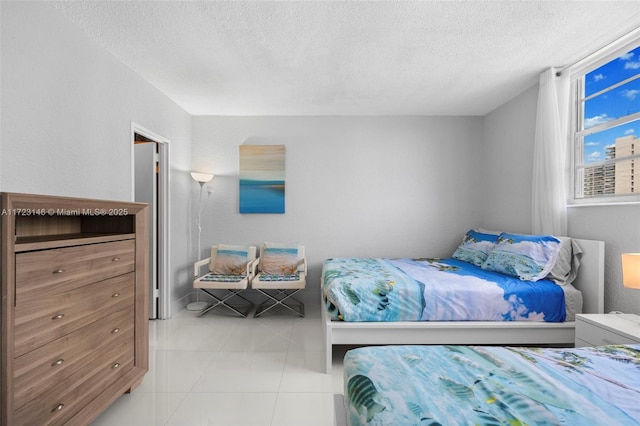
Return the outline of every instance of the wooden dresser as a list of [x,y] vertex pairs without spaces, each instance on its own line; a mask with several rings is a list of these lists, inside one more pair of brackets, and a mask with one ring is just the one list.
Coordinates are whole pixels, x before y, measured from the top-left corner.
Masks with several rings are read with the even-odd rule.
[[148,208],[146,204],[23,194],[1,193],[1,270],[2,294],[0,320],[0,426],[29,425],[87,425],[122,394],[130,391],[140,383],[148,369]]

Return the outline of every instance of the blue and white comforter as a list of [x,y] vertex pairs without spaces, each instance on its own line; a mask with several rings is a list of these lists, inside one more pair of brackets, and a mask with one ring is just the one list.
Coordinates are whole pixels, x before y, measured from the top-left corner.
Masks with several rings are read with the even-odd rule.
[[551,281],[543,280],[533,282],[525,281],[481,268],[455,259],[393,259],[371,258],[336,258],[325,261],[322,273],[323,295],[328,312],[333,319],[348,321],[515,321],[519,320],[561,322],[566,318],[564,291]]
[[347,352],[344,361],[344,398],[349,425],[588,425],[592,426],[640,425],[640,345],[621,345],[592,348],[568,349],[455,346],[395,346],[359,348]]

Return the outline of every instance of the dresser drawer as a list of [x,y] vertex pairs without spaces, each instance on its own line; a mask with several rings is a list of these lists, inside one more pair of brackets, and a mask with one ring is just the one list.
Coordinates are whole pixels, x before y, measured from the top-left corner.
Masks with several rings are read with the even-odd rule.
[[15,357],[18,357],[47,343],[54,341],[83,326],[101,319],[107,315],[125,309],[133,309],[135,289],[135,273],[129,273],[120,276],[68,291],[53,294],[48,299],[36,298],[32,300],[27,300],[15,308],[15,335],[14,339]]
[[134,338],[134,317],[132,308],[115,313],[79,329],[63,337],[16,358],[14,362],[14,389],[15,407],[19,408],[30,400],[35,398],[60,381],[79,370],[93,359],[96,355],[104,352],[119,339],[123,336],[132,342]]
[[579,340],[581,345],[584,341],[585,342],[592,346],[614,345],[621,344],[636,344],[640,342],[638,340],[634,340],[628,337],[618,334],[614,332],[583,321],[577,321],[576,326],[576,340]]
[[110,345],[106,352],[102,352],[80,370],[68,376],[44,392],[37,398],[33,399],[15,410],[15,425],[62,425],[88,403],[99,395],[104,389],[131,370],[134,364],[134,346],[132,340],[123,335]]
[[45,298],[52,294],[76,288],[91,283],[133,271],[135,266],[135,240],[125,240],[112,242],[22,253],[16,254],[16,307],[35,297]]

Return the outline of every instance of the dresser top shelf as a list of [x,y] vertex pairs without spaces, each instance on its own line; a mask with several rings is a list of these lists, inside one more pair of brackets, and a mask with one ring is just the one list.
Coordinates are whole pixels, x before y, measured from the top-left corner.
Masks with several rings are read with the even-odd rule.
[[136,216],[146,208],[146,204],[75,198],[2,193],[3,203],[3,218],[7,223],[7,234],[13,233],[14,252],[22,252],[57,248],[88,244],[101,243],[136,238]]
[[74,233],[70,234],[45,235],[16,237],[15,248],[15,252],[23,252],[37,250],[57,248],[73,246],[83,244],[90,244],[117,241],[131,239],[135,239],[135,233]]

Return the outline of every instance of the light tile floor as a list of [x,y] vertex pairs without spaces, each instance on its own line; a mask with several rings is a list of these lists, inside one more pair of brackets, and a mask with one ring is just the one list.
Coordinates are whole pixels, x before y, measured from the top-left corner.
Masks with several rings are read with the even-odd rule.
[[342,350],[335,350],[333,373],[329,375],[322,373],[322,326],[320,318],[320,306],[308,303],[306,307],[306,318],[300,318],[284,310],[274,309],[260,318],[240,318],[223,308],[217,308],[198,319],[197,312],[184,310],[176,313],[168,320],[150,321],[150,369],[140,386],[130,394],[123,395],[93,423],[94,426],[197,425],[292,425],[297,426],[334,425],[333,393],[342,393]]

